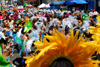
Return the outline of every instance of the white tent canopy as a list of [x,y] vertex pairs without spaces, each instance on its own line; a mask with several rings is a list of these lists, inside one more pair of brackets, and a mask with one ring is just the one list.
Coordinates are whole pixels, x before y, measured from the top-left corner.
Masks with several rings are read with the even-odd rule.
[[42,3],[42,4],[37,7],[39,8],[45,8],[46,6],[46,4]]
[[46,8],[50,8],[50,4],[46,4]]
[[39,8],[50,8],[50,4],[48,4],[42,3],[42,4],[37,7]]

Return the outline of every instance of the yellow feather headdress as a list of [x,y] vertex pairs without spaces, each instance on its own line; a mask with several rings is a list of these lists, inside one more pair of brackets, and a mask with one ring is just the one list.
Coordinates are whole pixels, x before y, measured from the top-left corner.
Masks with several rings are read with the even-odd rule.
[[96,24],[100,26],[100,15],[99,15],[95,18],[98,19],[99,22]]
[[[25,63],[27,64],[27,67],[48,67],[58,58],[63,57],[69,60],[73,63],[74,67],[96,67],[99,65],[95,64],[92,63],[99,63],[99,61],[89,60],[93,54],[97,49],[99,46],[95,43],[97,42],[93,41],[88,42],[88,39],[83,39],[83,35],[81,35],[79,39],[77,39],[79,32],[78,30],[75,35],[74,37],[73,31],[70,31],[71,33],[70,37],[66,38],[64,34],[61,34],[61,33],[57,31],[58,32],[53,35],[55,36],[48,36],[50,35],[45,36],[45,38],[44,37],[43,42],[40,42],[38,41],[34,43],[37,48],[38,51],[39,49],[40,53],[34,56],[32,55],[28,57],[23,57],[26,59],[27,59]],[[49,42],[45,39],[48,39],[50,42]]]
[[[95,26],[97,27],[90,26],[89,30],[88,31],[93,34],[92,39],[93,37],[93,40],[97,42],[98,45],[100,45],[100,26]],[[100,47],[98,47],[97,52],[98,53],[100,54]]]
[[[92,26],[91,25],[88,31],[94,35],[92,37],[94,41],[97,41],[97,44],[100,45],[100,16],[99,14],[96,18],[99,22],[95,25],[98,25],[96,27]],[[99,53],[100,55],[100,47],[98,47],[97,53]]]
[[30,19],[31,18],[26,18],[25,21],[29,21]]

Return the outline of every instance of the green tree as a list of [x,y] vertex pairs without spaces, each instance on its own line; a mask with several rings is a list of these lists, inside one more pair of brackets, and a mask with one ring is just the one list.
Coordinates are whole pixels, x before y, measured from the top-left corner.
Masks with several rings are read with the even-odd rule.
[[8,0],[8,3],[6,4],[11,4],[11,0]]

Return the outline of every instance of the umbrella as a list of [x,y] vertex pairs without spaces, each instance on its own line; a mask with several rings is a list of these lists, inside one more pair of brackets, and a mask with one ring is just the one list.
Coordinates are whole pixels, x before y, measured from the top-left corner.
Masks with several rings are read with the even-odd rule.
[[67,4],[65,5],[70,6],[74,4],[75,3],[70,1],[65,3]]

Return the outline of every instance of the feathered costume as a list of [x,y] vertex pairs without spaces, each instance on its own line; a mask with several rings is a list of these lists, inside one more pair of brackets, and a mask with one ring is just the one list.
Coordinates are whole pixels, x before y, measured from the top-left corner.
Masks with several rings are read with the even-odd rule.
[[[61,57],[63,57],[67,59],[73,63],[74,67],[98,67],[98,65],[93,63],[100,63],[100,61],[89,60],[95,51],[97,51],[97,48],[100,47],[97,43],[98,42],[92,41],[89,42],[89,39],[84,39],[82,34],[79,39],[77,39],[79,32],[78,30],[75,35],[75,37],[73,31],[70,31],[71,34],[70,37],[66,38],[64,34],[62,34],[57,31],[58,32],[53,35],[55,36],[52,36],[46,35],[44,39],[43,38],[43,42],[38,42],[40,41],[35,42],[35,45],[40,52],[40,53],[35,55],[35,56],[32,55],[28,57],[25,57],[23,58],[27,59],[25,63],[27,64],[27,67],[48,67],[57,59]],[[49,43],[47,40],[47,39],[50,41]]]

